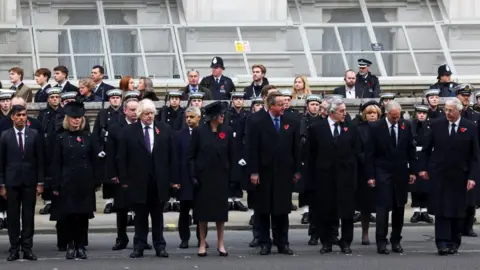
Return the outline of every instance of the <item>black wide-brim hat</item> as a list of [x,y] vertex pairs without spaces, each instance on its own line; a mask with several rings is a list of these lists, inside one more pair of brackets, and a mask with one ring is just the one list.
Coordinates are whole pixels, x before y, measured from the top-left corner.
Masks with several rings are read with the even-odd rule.
[[361,110],[362,112],[366,110],[365,109],[369,106],[374,105],[380,108],[381,106],[378,102],[374,100],[371,100],[365,103],[361,106]]
[[64,107],[64,109],[65,115],[76,118],[79,117],[83,117],[85,114],[85,110],[84,105],[82,100],[77,99],[77,100],[67,103]]
[[228,107],[228,102],[215,101],[211,103],[204,107],[205,115],[205,121],[210,121],[217,118],[219,116],[223,114],[227,111]]

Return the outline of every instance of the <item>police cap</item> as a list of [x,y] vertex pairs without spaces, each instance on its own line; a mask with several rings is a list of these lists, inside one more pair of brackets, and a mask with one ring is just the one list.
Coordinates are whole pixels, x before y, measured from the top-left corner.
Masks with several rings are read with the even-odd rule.
[[425,105],[414,105],[415,111],[416,112],[421,112],[428,113],[429,109],[429,107]]
[[181,91],[175,90],[170,90],[172,91],[168,91],[168,94],[169,98],[172,97],[181,97],[183,93]]
[[201,99],[203,100],[205,94],[202,92],[195,92],[197,93],[193,93],[189,95],[189,98],[190,100],[195,99]]
[[75,99],[77,95],[77,92],[71,91],[69,92],[65,92],[61,93],[61,100],[64,101],[70,99]]
[[283,89],[285,90],[281,90],[279,91],[282,96],[288,97],[292,97],[293,95],[292,91],[287,89]]
[[322,99],[321,97],[317,95],[311,94],[312,95],[308,95],[306,98],[306,104],[308,104],[310,102],[315,101],[321,103]]
[[46,92],[48,96],[55,95],[60,95],[62,92],[62,88],[58,87],[52,87],[54,88],[50,88],[46,90]]
[[139,91],[135,90],[131,91],[126,91],[123,99],[125,101],[132,99],[134,99],[139,100],[140,98],[141,93]]
[[366,59],[359,59],[357,60],[358,64],[358,67],[367,67],[372,65],[372,62]]
[[251,100],[252,104],[252,105],[257,104],[263,104],[264,102],[264,101],[261,97],[257,97]]
[[112,97],[116,96],[121,97],[122,97],[123,91],[119,89],[113,89],[106,92],[106,93],[109,98]]
[[424,91],[424,95],[427,99],[430,96],[439,96],[440,92],[440,90],[438,89],[429,89]]
[[231,95],[232,100],[234,98],[244,98],[245,93],[243,92],[232,92]]
[[380,96],[380,100],[387,99],[395,99],[396,95],[394,93],[390,93],[386,92],[388,93],[381,93]]

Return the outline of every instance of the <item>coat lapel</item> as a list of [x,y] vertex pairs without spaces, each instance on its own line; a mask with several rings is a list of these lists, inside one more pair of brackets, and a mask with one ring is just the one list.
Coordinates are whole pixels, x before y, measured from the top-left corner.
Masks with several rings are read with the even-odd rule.
[[143,129],[140,121],[138,121],[134,124],[137,125],[138,135],[137,134],[139,142],[142,145],[146,151],[150,153],[150,150],[148,149],[144,139],[144,131]]
[[399,121],[398,124],[398,128],[397,126],[398,131],[397,148],[403,141],[406,137],[407,128],[404,122],[403,121]]
[[[264,119],[265,127],[267,131],[276,137],[278,137],[279,133],[275,128],[274,125],[273,120],[272,120],[269,112],[267,111],[265,111],[264,116],[263,115]],[[282,121],[283,115],[280,119],[280,128],[282,128]]]

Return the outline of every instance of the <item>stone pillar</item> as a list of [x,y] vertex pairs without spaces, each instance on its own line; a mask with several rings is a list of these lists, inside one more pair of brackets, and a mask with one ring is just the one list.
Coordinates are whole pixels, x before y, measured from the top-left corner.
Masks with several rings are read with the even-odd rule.
[[0,0],[0,24],[13,24],[17,23],[17,18],[21,17],[17,15],[20,13],[18,12],[20,7],[19,1],[15,0]]

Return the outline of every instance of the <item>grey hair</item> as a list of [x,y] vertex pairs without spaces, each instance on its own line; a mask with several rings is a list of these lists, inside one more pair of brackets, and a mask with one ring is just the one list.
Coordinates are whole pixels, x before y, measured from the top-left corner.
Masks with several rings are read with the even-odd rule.
[[146,77],[142,77],[139,79],[144,81],[145,88],[145,92],[154,92],[155,90],[153,86],[153,82],[150,78]]
[[456,107],[459,111],[463,110],[463,105],[461,101],[457,98],[451,98],[453,99],[449,99],[445,101],[445,105],[450,105]]
[[136,110],[136,116],[140,118],[143,113],[154,112],[152,113],[156,114],[156,108],[154,102],[149,99],[144,99],[140,101],[138,106]]
[[137,102],[138,103],[139,102],[138,99],[135,99],[131,98],[132,99],[128,99],[126,102],[125,100],[124,106],[125,108],[129,106],[127,105],[133,102]]
[[402,110],[401,106],[397,101],[393,100],[391,101],[385,105],[385,112],[388,113],[393,110],[397,109],[401,111]]
[[338,106],[344,104],[344,100],[340,98],[335,97],[333,98],[328,99],[327,104],[328,104],[327,108],[327,112],[330,114],[335,113],[337,110]]
[[189,107],[185,110],[185,114],[189,113],[193,113],[197,116],[201,116],[201,113],[200,108],[191,106]]
[[194,69],[190,69],[187,73],[187,75],[188,77],[191,72],[196,72],[198,76],[200,76],[200,72],[199,71]]

